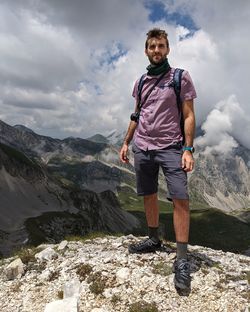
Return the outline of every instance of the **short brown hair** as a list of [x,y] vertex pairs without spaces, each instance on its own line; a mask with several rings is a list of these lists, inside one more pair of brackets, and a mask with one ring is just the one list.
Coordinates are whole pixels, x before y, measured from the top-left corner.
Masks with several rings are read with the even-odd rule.
[[164,38],[166,40],[167,48],[169,48],[168,34],[167,34],[165,30],[161,30],[160,28],[154,28],[150,30],[149,31],[147,34],[147,38],[145,44],[145,49],[147,49],[148,45],[148,40],[152,38],[159,38],[157,39]]

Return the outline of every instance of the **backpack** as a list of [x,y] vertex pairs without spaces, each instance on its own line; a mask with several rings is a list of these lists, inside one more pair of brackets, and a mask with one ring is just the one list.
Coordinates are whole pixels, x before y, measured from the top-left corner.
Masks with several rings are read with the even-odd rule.
[[[184,70],[179,68],[176,68],[174,72],[173,79],[174,80],[170,83],[169,87],[173,87],[176,95],[176,101],[179,114],[180,118],[180,126],[183,138],[183,140],[182,142],[184,146],[185,140],[184,125],[184,121],[182,109],[182,102],[180,96],[181,88],[181,84],[182,74]],[[147,74],[143,74],[140,79],[138,85],[138,94],[139,104],[141,101],[141,95],[144,82],[144,78],[146,75]],[[157,80],[152,89],[153,89],[158,82],[162,79],[164,75],[159,77],[161,78]],[[139,110],[141,109],[142,105],[140,105]]]

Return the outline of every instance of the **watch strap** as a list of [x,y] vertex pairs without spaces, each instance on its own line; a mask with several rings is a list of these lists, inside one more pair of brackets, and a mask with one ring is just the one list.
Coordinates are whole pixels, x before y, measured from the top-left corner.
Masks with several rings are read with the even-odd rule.
[[183,151],[189,151],[193,153],[194,151],[194,147],[192,146],[185,146],[184,148],[183,146]]

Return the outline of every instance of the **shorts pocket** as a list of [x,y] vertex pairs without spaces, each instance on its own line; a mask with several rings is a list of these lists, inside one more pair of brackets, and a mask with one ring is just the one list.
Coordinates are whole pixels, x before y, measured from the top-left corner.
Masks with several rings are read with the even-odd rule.
[[141,151],[133,142],[132,148],[132,152],[136,154],[141,152]]

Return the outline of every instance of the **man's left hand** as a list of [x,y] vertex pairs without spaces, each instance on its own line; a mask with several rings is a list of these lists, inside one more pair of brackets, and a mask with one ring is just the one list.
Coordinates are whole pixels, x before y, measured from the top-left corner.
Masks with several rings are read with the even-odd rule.
[[189,172],[193,170],[194,166],[194,159],[192,153],[189,151],[184,151],[183,155],[182,156],[182,167],[184,171]]

